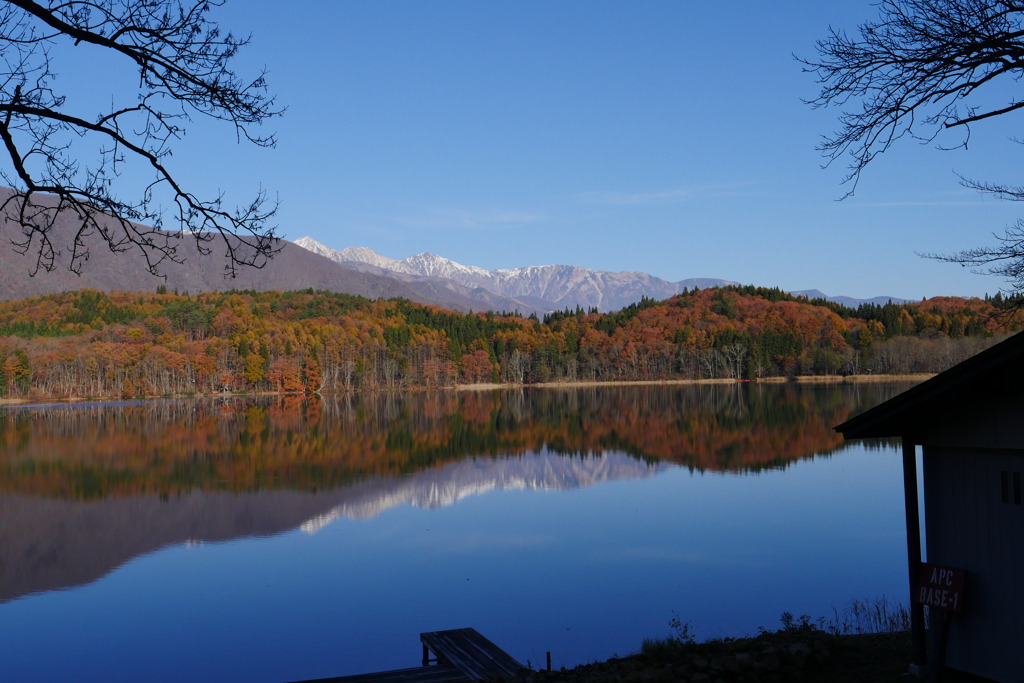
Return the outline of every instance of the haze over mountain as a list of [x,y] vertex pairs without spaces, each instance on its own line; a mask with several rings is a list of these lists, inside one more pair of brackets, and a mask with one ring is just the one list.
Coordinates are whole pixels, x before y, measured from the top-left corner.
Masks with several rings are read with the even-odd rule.
[[[476,291],[481,288],[500,295],[527,302],[546,311],[592,307],[602,312],[619,310],[646,297],[662,301],[686,290],[739,284],[728,280],[709,278],[692,278],[671,282],[642,272],[620,272],[598,271],[572,265],[549,265],[490,270],[458,263],[447,258],[426,252],[398,260],[381,255],[366,247],[350,247],[337,251],[307,236],[295,240],[295,244],[341,264],[359,264],[406,275],[417,275],[440,278],[472,288]],[[904,301],[891,297],[876,297],[865,301],[843,296],[829,296],[818,290],[802,290],[792,294],[832,300],[854,308],[865,302],[884,304],[891,299],[896,302]]]
[[[11,242],[22,237],[21,227],[0,215],[0,300],[14,300],[46,294],[90,288],[106,291],[153,291],[159,286],[190,292],[252,289],[257,291],[294,290],[312,288],[376,298],[400,297],[459,311],[519,311],[525,315],[542,311],[527,303],[507,298],[485,290],[474,291],[451,280],[406,274],[397,275],[390,271],[340,263],[282,241],[282,250],[262,269],[241,268],[233,279],[225,275],[222,247],[215,241],[211,243],[213,253],[203,256],[190,235],[183,236],[177,248],[183,263],[161,263],[162,278],[149,273],[141,256],[134,252],[113,253],[99,237],[94,235],[84,240],[91,251],[80,276],[68,270],[69,252],[76,226],[71,215],[59,217],[50,238],[59,252],[54,270],[31,275],[36,265],[33,253],[18,254]],[[0,201],[10,193],[10,189],[0,187]],[[109,228],[117,234],[119,228],[110,220]]]

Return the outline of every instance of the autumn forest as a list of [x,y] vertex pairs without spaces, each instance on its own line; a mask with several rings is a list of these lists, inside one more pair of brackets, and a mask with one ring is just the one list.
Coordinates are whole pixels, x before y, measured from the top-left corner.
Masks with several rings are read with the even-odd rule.
[[149,293],[78,291],[0,303],[0,394],[9,398],[125,398],[234,392],[322,393],[380,389],[431,388],[480,383],[528,384],[541,382],[793,377],[798,375],[895,374],[941,371],[1022,327],[1015,304],[998,295],[984,300],[943,297],[903,304],[863,305],[854,310],[825,300],[798,298],[776,289],[744,286],[689,291],[664,301],[645,300],[614,313],[567,309],[539,318],[487,312],[464,314],[401,300],[375,300],[323,291],[178,293],[161,288]]

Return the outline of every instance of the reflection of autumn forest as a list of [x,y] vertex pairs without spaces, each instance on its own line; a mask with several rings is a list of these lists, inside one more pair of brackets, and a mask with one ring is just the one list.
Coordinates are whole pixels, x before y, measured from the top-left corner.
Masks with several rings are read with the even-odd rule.
[[275,488],[312,490],[336,487],[362,478],[414,472],[467,457],[514,456],[545,449],[568,456],[615,450],[644,458],[669,461],[700,470],[752,471],[835,450],[843,440],[831,427],[905,388],[893,385],[829,386],[731,384],[692,386],[599,387],[579,389],[524,389],[478,392],[384,393],[317,399],[302,398],[157,401],[131,405],[89,405],[0,412],[0,492],[78,499],[131,495],[172,495],[195,489],[241,491]]
[[902,305],[865,305],[854,311],[832,303],[795,298],[776,289],[737,287],[689,292],[663,302],[645,300],[616,313],[560,312],[539,320],[492,314],[461,314],[399,300],[372,301],[348,295],[317,292],[118,293],[107,294],[89,290],[0,303],[0,394],[37,397],[133,397],[237,391],[322,392],[486,382],[527,383],[554,380],[639,380],[685,378],[753,378],[804,374],[932,372],[946,368],[989,344],[998,328],[991,315],[1005,308],[1003,300],[939,298]]

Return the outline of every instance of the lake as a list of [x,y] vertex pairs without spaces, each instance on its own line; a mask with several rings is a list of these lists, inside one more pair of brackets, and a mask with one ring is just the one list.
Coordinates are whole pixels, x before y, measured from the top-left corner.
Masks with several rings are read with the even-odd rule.
[[901,460],[896,442],[845,443],[832,427],[904,389],[909,385],[730,384],[389,394],[318,399],[234,398],[0,409],[0,680],[289,681],[419,665],[419,632],[472,626],[524,663],[540,668],[550,650],[555,668],[636,652],[644,638],[668,636],[670,618],[689,623],[698,638],[745,635],[779,627],[782,612],[826,618],[855,598],[904,601],[907,589]]

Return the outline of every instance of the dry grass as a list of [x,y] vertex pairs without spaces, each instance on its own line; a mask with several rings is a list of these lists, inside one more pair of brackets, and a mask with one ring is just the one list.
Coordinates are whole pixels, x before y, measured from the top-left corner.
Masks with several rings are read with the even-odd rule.
[[905,632],[910,631],[910,610],[906,605],[889,601],[885,596],[871,600],[853,600],[842,609],[835,608],[833,617],[822,622],[823,629],[835,635]]

